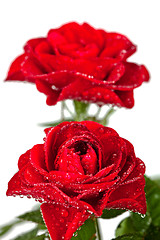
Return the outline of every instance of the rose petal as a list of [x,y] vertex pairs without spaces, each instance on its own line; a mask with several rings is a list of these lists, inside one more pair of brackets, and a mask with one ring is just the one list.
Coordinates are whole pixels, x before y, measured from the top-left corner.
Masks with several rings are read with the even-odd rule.
[[46,158],[45,156],[47,168],[50,172],[51,171],[54,169],[54,161],[57,154],[58,149],[64,141],[65,142],[68,138],[71,139],[72,139],[72,137],[77,135],[83,131],[88,131],[86,127],[79,123],[76,123],[72,122],[70,123],[66,123],[62,128],[58,127],[61,125],[59,125],[51,130],[47,136],[45,143],[45,150]]
[[138,65],[134,63],[130,63],[126,62],[124,64],[125,68],[125,72],[124,74],[116,84],[114,85],[111,84],[110,86],[112,89],[119,90],[127,91],[132,90],[135,88],[139,87],[144,81],[148,81],[149,75],[148,71],[144,67],[143,65]]
[[91,77],[96,79],[101,80],[105,79],[108,74],[109,76],[110,71],[120,62],[118,60],[111,58],[90,58],[86,59],[82,58],[78,58],[74,59],[68,56],[61,55],[45,54],[39,54],[37,57],[39,61],[45,68],[48,72],[63,71],[78,73],[82,74],[87,74],[87,78],[92,78]]
[[25,152],[27,153],[22,154],[19,159],[18,162],[18,167],[20,170],[29,162],[30,158],[30,151],[32,150],[28,150],[28,151]]
[[107,33],[105,34],[106,38],[106,41],[104,49],[101,54],[101,57],[107,56],[107,57],[111,56],[112,57],[116,57],[125,60],[136,51],[136,46],[132,44],[132,43],[128,38],[123,35],[116,33],[114,33],[110,32],[112,33]]
[[21,67],[21,71],[22,71],[25,77],[25,79],[26,79],[31,82],[33,82],[33,78],[32,77],[36,75],[40,75],[43,74],[44,70],[42,66],[37,62],[39,61],[35,61],[37,60],[27,56]]
[[85,210],[79,210],[73,207],[67,208],[61,205],[53,204],[47,204],[45,203],[41,205],[41,209],[44,220],[48,229],[50,235],[52,239],[57,240],[63,240],[61,239],[69,240],[72,238],[73,234],[84,222],[91,215]]
[[[30,187],[34,185],[34,184],[41,183],[43,182],[44,184],[49,181],[45,180],[47,179],[31,164],[29,163],[19,171],[19,176],[21,180],[21,182],[23,182],[26,186],[28,185]],[[47,175],[46,173],[45,176]]]
[[64,187],[69,184],[71,183],[75,183],[75,182],[79,183],[83,183],[85,180],[89,178],[89,176],[75,173],[71,172],[67,172],[55,171],[51,171],[49,174],[49,179],[53,182],[54,182],[55,185],[60,187]]
[[76,173],[83,174],[84,176],[84,171],[82,166],[81,164],[81,160],[79,155],[72,151],[72,149],[65,148],[63,151],[58,154],[56,159],[54,163],[54,166],[57,171],[71,172]]
[[52,89],[52,87],[47,83],[40,80],[36,80],[36,86],[39,91],[47,95],[47,99],[46,101],[48,105],[55,105],[57,103],[58,99],[59,96],[61,92],[60,90],[56,90]]
[[38,45],[42,42],[43,42],[47,39],[43,37],[41,38],[35,38],[28,41],[27,42],[24,47],[24,49],[27,54],[31,54],[33,56],[34,55],[34,51],[37,46]]
[[34,167],[38,171],[42,174],[46,174],[47,169],[46,167],[45,160],[44,145],[45,144],[39,144],[35,145],[31,150],[30,155],[30,162]]
[[63,89],[59,97],[58,101],[61,101],[67,99],[75,99],[79,101],[86,101],[99,104],[100,105],[107,104],[111,104],[120,106],[124,106],[123,102],[121,100],[117,94],[112,91],[108,89],[103,87],[93,86],[89,82],[81,80],[82,81],[77,80],[77,81],[63,88]]
[[24,81],[25,79],[25,78],[22,71],[21,70],[21,66],[24,61],[26,57],[26,54],[22,54],[13,61],[9,69],[8,74],[6,80],[6,81],[9,80],[15,80]]
[[[144,191],[145,182],[144,178],[142,178],[135,181],[131,182],[127,184],[125,184],[118,186],[116,190],[111,191],[108,201],[107,205],[105,206],[108,207],[110,205],[115,205],[116,202],[117,204],[119,200],[121,204],[123,201],[121,200],[126,199],[135,199],[139,197]],[[132,207],[131,205],[129,209],[131,210],[133,209],[133,205]],[[139,204],[143,205],[143,203],[139,202]],[[124,207],[127,208],[129,207]],[[130,209],[131,207],[132,209]]]
[[127,91],[120,91],[116,90],[115,92],[117,95],[121,100],[126,108],[132,108],[134,105],[134,95],[133,90]]
[[[78,23],[74,22],[70,22],[70,23],[65,24],[60,27],[61,28],[56,29],[56,31],[60,34],[64,36],[67,41],[68,42],[72,43],[72,42],[76,43],[74,42],[78,42],[79,38],[79,35],[78,34],[81,28],[81,27]],[[48,34],[48,37],[54,30],[55,32],[55,29],[51,29]]]

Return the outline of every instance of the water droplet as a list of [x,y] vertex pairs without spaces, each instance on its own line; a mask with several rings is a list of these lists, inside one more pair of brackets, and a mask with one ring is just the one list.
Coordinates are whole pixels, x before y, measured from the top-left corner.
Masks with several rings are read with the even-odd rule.
[[68,212],[66,209],[62,209],[61,211],[61,215],[64,217],[67,217],[69,213]]
[[61,218],[59,221],[61,222],[59,223],[64,223],[64,219]]

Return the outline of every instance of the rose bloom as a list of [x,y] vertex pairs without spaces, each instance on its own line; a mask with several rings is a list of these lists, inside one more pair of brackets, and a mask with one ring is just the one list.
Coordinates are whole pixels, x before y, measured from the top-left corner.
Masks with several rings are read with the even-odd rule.
[[134,104],[133,90],[141,85],[145,81],[149,81],[149,74],[144,65],[138,65],[134,63],[127,62],[127,58],[133,54],[136,50],[136,46],[125,36],[114,32],[109,32],[99,29],[95,29],[86,23],[80,24],[72,22],[55,29],[51,29],[46,37],[38,38],[29,40],[24,47],[24,53],[15,59],[10,68],[6,80],[12,80],[25,81],[35,83],[38,90],[47,95],[47,105],[54,105],[59,101],[67,99],[73,99],[86,102],[97,103],[98,105],[109,104],[120,106],[128,108],[132,108]]
[[93,214],[97,217],[102,215],[103,209],[126,209],[143,214],[146,212],[146,204],[144,188],[145,184],[144,174],[145,170],[144,164],[140,159],[135,156],[134,149],[131,143],[120,137],[116,131],[110,128],[105,127],[98,123],[90,121],[85,121],[81,122],[64,122],[52,128],[45,129],[46,136],[44,140],[44,144],[38,144],[21,156],[18,163],[19,170],[9,182],[7,196],[18,195],[32,197],[42,202],[41,209],[43,217],[51,237],[54,240],[59,240],[63,239],[68,240],[72,238],[73,234],[83,223],[88,218]]

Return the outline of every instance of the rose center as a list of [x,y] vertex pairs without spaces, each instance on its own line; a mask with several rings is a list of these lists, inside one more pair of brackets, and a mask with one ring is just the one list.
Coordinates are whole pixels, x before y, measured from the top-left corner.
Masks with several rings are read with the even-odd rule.
[[88,175],[94,175],[98,170],[98,155],[96,151],[96,148],[86,141],[79,140],[74,142],[68,146],[62,146],[62,147],[57,156],[56,160],[54,164],[55,169],[59,171],[70,172]]

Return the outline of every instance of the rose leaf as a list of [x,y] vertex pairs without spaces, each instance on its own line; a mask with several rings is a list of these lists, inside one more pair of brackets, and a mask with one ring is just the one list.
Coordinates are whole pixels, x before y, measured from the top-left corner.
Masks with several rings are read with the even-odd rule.
[[105,219],[109,219],[114,218],[124,213],[125,211],[126,210],[116,209],[104,209],[103,211],[103,215],[102,213],[101,218]]
[[17,217],[19,219],[25,221],[30,221],[38,224],[43,226],[43,224],[46,230],[46,228],[41,214],[40,209],[36,209],[38,210],[31,211]]
[[23,234],[22,234],[12,240],[32,240],[36,237],[38,230],[39,229],[35,228],[30,231],[26,232]]
[[94,219],[90,218],[88,219],[87,219],[83,225],[76,231],[71,239],[72,240],[95,240],[96,238],[96,228]]

